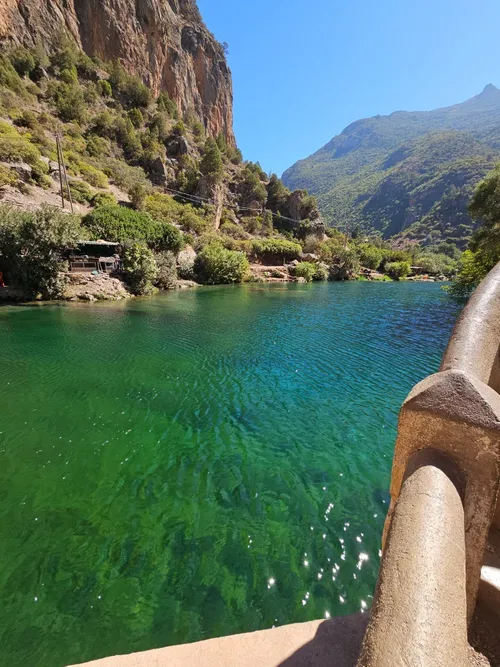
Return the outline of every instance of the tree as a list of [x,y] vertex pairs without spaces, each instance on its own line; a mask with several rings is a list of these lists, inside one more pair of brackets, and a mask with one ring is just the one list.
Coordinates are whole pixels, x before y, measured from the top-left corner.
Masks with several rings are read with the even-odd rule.
[[58,276],[64,265],[60,253],[64,248],[74,246],[77,240],[85,236],[78,217],[64,213],[58,209],[46,206],[35,212],[22,212],[3,205],[0,209],[0,255],[7,270],[12,276],[13,280],[26,290],[29,296],[41,295],[45,300],[60,297],[64,284]]
[[154,255],[157,268],[157,276],[155,280],[155,286],[163,290],[175,289],[177,282],[177,266],[176,257],[172,252],[166,251],[168,252],[158,253]]
[[267,191],[268,195],[267,200],[267,206],[275,213],[281,212],[282,214],[286,214],[285,209],[287,200],[290,195],[290,191],[284,185],[276,174],[272,174],[267,187]]
[[377,248],[377,247],[367,243],[362,243],[357,248],[362,266],[366,267],[370,269],[374,270],[378,269],[383,257],[383,253],[381,249]]
[[215,182],[218,182],[222,179],[224,171],[224,167],[221,153],[216,141],[212,138],[208,138],[205,144],[203,157],[200,164],[200,170],[203,175],[212,177]]
[[153,283],[156,279],[158,274],[157,266],[152,252],[144,243],[138,242],[133,242],[125,245],[122,252],[123,268],[128,282],[133,291],[137,295],[147,295],[154,291]]
[[390,262],[386,264],[385,269],[386,273],[392,278],[397,281],[409,275],[411,269],[409,261],[400,261],[398,262]]
[[474,218],[482,220],[482,224],[472,237],[468,249],[463,255],[459,263],[457,278],[449,289],[450,293],[455,296],[464,297],[468,296],[488,273],[500,260],[500,164],[478,186],[474,194],[469,207],[469,211]]

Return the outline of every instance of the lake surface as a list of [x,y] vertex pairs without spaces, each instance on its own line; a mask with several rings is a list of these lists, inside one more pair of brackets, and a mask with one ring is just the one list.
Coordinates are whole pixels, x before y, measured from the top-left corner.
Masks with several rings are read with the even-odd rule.
[[0,308],[0,363],[2,382],[0,413],[0,663],[12,667],[57,667],[100,657],[359,611],[370,606],[378,569],[381,532],[386,510],[398,409],[414,383],[436,370],[459,308],[436,284],[339,283],[208,288],[121,303]]

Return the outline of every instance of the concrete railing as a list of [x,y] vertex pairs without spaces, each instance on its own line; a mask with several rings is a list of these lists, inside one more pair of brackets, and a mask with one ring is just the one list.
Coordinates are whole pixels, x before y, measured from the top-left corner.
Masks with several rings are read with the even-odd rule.
[[413,389],[401,408],[391,482],[391,503],[384,530],[384,551],[371,617],[357,667],[415,666],[426,667],[467,665],[467,625],[473,616],[488,536],[495,515],[500,477],[500,325],[500,263],[490,273],[473,295],[456,324],[439,372],[427,378]]

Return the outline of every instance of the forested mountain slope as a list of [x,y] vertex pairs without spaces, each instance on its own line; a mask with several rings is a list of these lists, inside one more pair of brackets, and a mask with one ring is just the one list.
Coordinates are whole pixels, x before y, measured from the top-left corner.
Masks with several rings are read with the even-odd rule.
[[419,240],[427,244],[434,244],[442,240],[451,240],[460,247],[464,246],[474,227],[467,210],[467,203],[475,186],[500,159],[500,91],[490,83],[481,94],[461,104],[428,112],[410,112],[398,111],[388,116],[379,116],[355,122],[309,158],[298,162],[284,173],[283,180],[288,187],[305,188],[317,195],[321,211],[329,224],[352,229],[358,226],[380,230],[386,238],[397,235]]

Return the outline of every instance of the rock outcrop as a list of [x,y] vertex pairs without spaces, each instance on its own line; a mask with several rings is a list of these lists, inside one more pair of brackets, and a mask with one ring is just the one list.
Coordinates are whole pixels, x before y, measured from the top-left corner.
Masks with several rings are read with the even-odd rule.
[[183,115],[193,112],[203,121],[209,134],[214,136],[222,132],[230,145],[234,145],[232,109],[232,82],[223,47],[204,25],[195,0],[21,0],[0,0],[0,39],[31,45],[37,42],[50,45],[63,31],[70,34],[88,55],[96,55],[105,60],[119,60],[130,72],[138,74],[157,93],[165,89],[177,103]]

